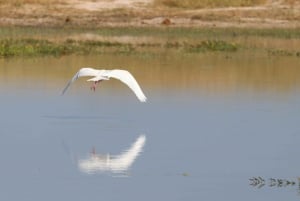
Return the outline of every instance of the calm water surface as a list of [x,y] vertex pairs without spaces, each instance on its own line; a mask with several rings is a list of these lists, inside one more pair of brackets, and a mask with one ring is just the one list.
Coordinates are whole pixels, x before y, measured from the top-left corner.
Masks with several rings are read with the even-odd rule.
[[[150,200],[273,200],[299,200],[300,152],[300,73],[299,58],[287,57],[265,57],[257,55],[226,55],[220,54],[182,55],[165,53],[160,56],[142,55],[120,55],[72,56],[57,58],[14,59],[0,60],[0,157],[1,161],[0,176],[0,200]],[[64,96],[60,95],[62,89],[79,68],[84,66],[115,68],[122,68],[131,71],[142,87],[148,99],[148,103],[140,103],[129,89],[118,81],[103,82],[94,93],[89,90],[89,85],[84,78],[76,82]]]

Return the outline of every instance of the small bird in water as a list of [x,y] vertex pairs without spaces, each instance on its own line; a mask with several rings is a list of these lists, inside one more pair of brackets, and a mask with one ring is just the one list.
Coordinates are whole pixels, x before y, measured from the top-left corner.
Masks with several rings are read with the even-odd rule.
[[129,71],[116,69],[112,70],[101,70],[90,68],[81,68],[67,84],[62,93],[63,94],[64,94],[71,84],[79,78],[85,76],[93,76],[93,78],[86,80],[93,82],[92,87],[91,85],[91,90],[95,91],[96,87],[101,81],[108,80],[111,78],[114,78],[119,80],[125,84],[134,92],[138,99],[142,102],[146,102],[147,99],[136,80],[135,79]]

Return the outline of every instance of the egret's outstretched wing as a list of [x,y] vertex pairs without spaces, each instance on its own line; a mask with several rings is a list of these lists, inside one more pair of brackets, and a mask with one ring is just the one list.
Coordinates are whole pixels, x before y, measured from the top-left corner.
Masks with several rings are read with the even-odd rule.
[[117,79],[118,79],[127,85],[135,94],[141,102],[146,102],[147,99],[140,87],[139,85],[133,76],[128,71],[124,70],[120,70],[116,69],[116,70],[107,71],[104,76],[111,77]]
[[73,82],[77,80],[79,77],[86,76],[96,76],[98,72],[98,70],[90,68],[81,68],[74,76],[67,84],[64,89],[63,88],[62,95],[63,95]]

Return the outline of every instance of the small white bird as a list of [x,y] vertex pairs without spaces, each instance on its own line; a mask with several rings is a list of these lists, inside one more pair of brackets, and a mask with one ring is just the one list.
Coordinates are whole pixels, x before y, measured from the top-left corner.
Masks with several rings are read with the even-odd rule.
[[62,93],[63,94],[64,94],[71,84],[79,78],[85,76],[93,76],[93,78],[86,80],[94,82],[92,86],[91,85],[91,90],[95,91],[97,83],[98,84],[104,80],[108,80],[112,78],[118,79],[124,83],[134,92],[138,99],[142,102],[146,102],[147,99],[136,80],[135,79],[129,71],[116,69],[114,70],[99,70],[91,68],[81,68],[68,83],[64,89]]

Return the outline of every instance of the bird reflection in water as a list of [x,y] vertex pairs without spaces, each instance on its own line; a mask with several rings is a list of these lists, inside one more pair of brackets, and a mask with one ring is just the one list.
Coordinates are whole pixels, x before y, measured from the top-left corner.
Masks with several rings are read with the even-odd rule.
[[123,174],[125,175],[127,170],[128,170],[136,159],[139,154],[141,153],[146,141],[146,139],[145,135],[140,135],[136,140],[131,146],[129,149],[118,155],[102,154],[97,154],[94,148],[91,154],[88,158],[79,160],[78,163],[79,169],[83,172],[89,174],[102,173],[106,172],[116,174]]

